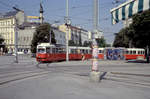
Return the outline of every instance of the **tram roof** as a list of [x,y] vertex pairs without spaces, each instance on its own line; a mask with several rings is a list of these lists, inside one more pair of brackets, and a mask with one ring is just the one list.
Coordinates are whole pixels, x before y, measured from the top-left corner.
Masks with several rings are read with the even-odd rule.
[[69,46],[69,48],[74,49],[92,49],[89,47],[81,47],[73,46]]
[[144,49],[142,48],[127,48],[127,50],[140,50],[144,51]]
[[56,46],[49,43],[41,43],[36,46]]

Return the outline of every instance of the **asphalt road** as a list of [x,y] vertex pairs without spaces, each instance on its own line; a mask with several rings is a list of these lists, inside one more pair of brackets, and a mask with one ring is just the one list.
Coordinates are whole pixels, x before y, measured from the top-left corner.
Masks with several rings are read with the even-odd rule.
[[0,56],[0,99],[78,99],[95,99],[99,98],[104,99],[121,99],[119,98],[126,99],[150,99],[150,94],[149,96],[150,88],[150,64],[144,63],[129,63],[126,61],[106,61],[99,60],[99,70],[101,74],[102,79],[100,83],[96,83],[90,82],[89,77],[89,73],[91,72],[91,68],[92,64],[91,60],[85,61],[79,61],[61,62],[38,64],[35,59],[28,56],[19,56],[19,63],[14,63],[14,56]]

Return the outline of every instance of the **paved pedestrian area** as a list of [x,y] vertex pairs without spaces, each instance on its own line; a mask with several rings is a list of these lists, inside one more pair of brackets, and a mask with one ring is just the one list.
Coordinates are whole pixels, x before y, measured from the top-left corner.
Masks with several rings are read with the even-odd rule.
[[25,57],[19,58],[19,64],[13,62],[14,58],[10,56],[8,57],[0,57],[0,99],[99,99],[137,99],[150,99],[150,94],[149,96],[150,88],[150,64],[144,63],[135,63],[124,61],[113,61],[99,60],[99,70],[101,73],[101,81],[98,83],[91,82],[89,78],[89,73],[91,72],[92,60],[79,61],[59,62],[40,64],[38,64],[34,58],[29,57]]

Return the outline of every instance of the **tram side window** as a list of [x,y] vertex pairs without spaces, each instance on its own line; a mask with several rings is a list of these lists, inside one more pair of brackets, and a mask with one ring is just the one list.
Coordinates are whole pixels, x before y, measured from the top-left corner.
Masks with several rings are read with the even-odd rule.
[[63,53],[63,48],[59,48],[58,51],[59,53]]
[[46,53],[50,53],[50,48],[46,48]]
[[136,51],[133,51],[133,54],[136,54]]
[[77,51],[77,54],[81,53],[81,50],[79,49],[75,50]]
[[80,49],[80,53],[84,53],[84,50]]
[[73,49],[73,53],[76,54],[77,52],[77,50],[75,49]]
[[140,51],[138,51],[138,54],[140,54]]
[[145,51],[143,51],[143,56],[145,53]]
[[39,48],[38,51],[38,53],[45,53],[45,49],[43,48]]
[[52,53],[55,53],[55,48],[52,48]]
[[103,50],[99,50],[99,53],[103,53]]
[[83,48],[82,53],[85,53],[85,50]]
[[129,54],[129,51],[126,51],[126,54]]
[[100,53],[102,53],[100,49],[99,52]]
[[141,51],[141,54],[143,54],[143,51]]
[[71,49],[71,53],[74,54],[75,53],[74,49]]
[[90,54],[90,50],[88,50],[88,54]]
[[131,54],[133,54],[131,50],[130,53]]
[[88,54],[88,50],[86,50],[86,54]]
[[59,49],[57,47],[55,50],[56,53],[59,53]]

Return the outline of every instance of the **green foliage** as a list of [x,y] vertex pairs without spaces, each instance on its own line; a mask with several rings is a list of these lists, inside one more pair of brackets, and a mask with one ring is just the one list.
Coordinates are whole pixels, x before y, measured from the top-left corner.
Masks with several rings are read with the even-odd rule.
[[117,32],[113,45],[115,47],[129,47],[129,39],[127,35],[128,33],[129,28],[124,28],[120,30],[118,34]]
[[132,25],[131,23],[129,27],[125,28],[124,28],[121,30],[120,31],[116,36],[114,42],[113,46],[114,45],[116,47],[129,47],[130,44],[133,47],[141,48],[145,48],[148,45],[150,48],[150,28],[149,30],[150,26],[150,11],[148,11],[150,10],[146,11],[142,13],[137,14],[132,17],[133,21]]
[[4,45],[1,45],[2,43],[3,44],[4,40],[0,34],[0,47],[0,48],[3,47],[4,47]]
[[68,42],[69,44],[67,45],[72,46],[76,46],[76,45],[73,40],[69,40]]
[[106,44],[106,47],[111,47],[111,44]]
[[0,43],[1,45],[4,41],[4,40],[0,34]]
[[8,52],[7,47],[6,49],[6,45],[4,45],[4,39],[0,34],[0,49],[3,48],[3,52]]
[[35,33],[34,33],[31,45],[31,51],[32,53],[36,53],[36,48],[39,43],[46,43],[50,41],[50,32],[51,34],[51,42],[52,44],[56,44],[55,35],[53,31],[51,29],[50,24],[46,23],[42,24],[38,27],[36,29]]
[[83,46],[86,47],[91,47],[92,43],[91,41],[84,41]]
[[96,39],[96,40],[98,47],[106,47],[107,43],[106,45],[106,41],[103,37],[101,38]]
[[132,36],[133,44],[136,48],[137,47],[143,48],[147,46],[148,44],[150,47],[150,11],[148,11],[150,10],[146,11],[142,13],[138,14],[134,16],[133,17],[133,22],[130,27],[131,27],[133,32],[132,31],[133,38]]
[[79,42],[79,44],[76,44],[73,40],[69,40],[68,44],[69,43],[68,45],[71,46],[82,46],[82,42]]

